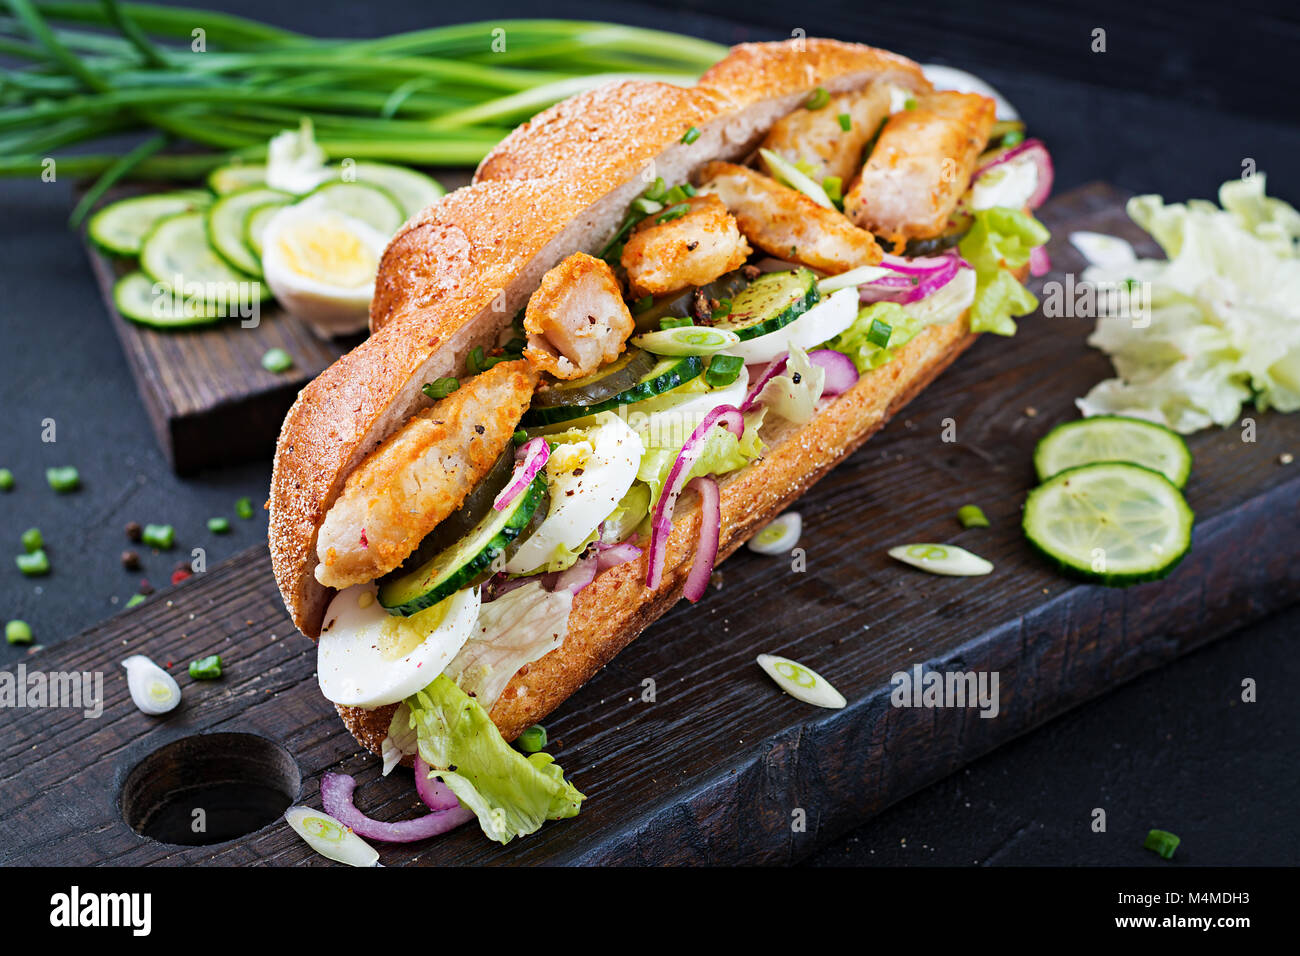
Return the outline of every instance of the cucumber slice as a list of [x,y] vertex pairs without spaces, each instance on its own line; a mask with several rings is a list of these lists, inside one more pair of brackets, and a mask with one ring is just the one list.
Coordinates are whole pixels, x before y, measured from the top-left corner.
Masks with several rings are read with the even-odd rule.
[[438,603],[457,591],[473,586],[493,574],[493,565],[529,524],[547,497],[547,478],[542,473],[503,511],[491,510],[467,535],[414,570],[404,573],[400,568],[381,579],[378,589],[378,600],[391,614],[409,616]]
[[243,229],[243,240],[260,262],[263,252],[262,237],[267,225],[275,214],[290,203],[288,201],[276,200],[257,205],[248,211],[244,218]]
[[661,358],[632,386],[603,401],[593,404],[556,404],[552,406],[538,406],[536,399],[522,420],[523,427],[530,427],[560,423],[606,411],[654,397],[679,386],[703,373],[705,362],[698,356],[674,356]]
[[270,289],[254,277],[236,270],[212,248],[208,241],[204,213],[195,211],[178,214],[161,220],[145,238],[141,248],[140,263],[142,271],[152,279],[176,288],[178,281],[182,285],[177,291],[186,297],[233,312],[240,305],[270,298]]
[[114,285],[113,295],[115,306],[124,317],[139,324],[162,329],[173,329],[212,324],[225,317],[221,310],[205,303],[197,302],[174,301],[154,294],[155,280],[139,271],[133,271],[122,276]]
[[774,272],[760,276],[733,298],[731,308],[727,315],[714,320],[713,327],[732,331],[743,341],[776,331],[792,322],[819,301],[815,275],[806,268],[793,271]]
[[254,185],[266,186],[266,166],[262,164],[233,164],[217,168],[208,174],[207,183],[212,192],[221,195]]
[[403,214],[403,221],[421,210],[446,193],[440,183],[428,176],[410,168],[375,162],[357,162],[347,170],[340,169],[340,176],[347,175],[344,183],[358,182],[372,184],[383,188],[395,199]]
[[341,214],[368,224],[385,236],[393,236],[404,222],[406,217],[401,206],[391,192],[381,186],[361,181],[355,182],[330,181],[307,193],[308,198],[323,197],[322,204]]
[[1069,574],[1109,586],[1124,586],[1166,577],[1190,549],[1194,514],[1179,491],[1162,473],[1131,463],[1105,462],[1066,469],[1029,493],[1021,526],[1033,547]]
[[229,192],[221,196],[206,213],[206,224],[209,243],[231,265],[242,272],[259,278],[263,275],[260,259],[245,242],[245,220],[252,209],[269,202],[289,202],[293,198],[290,194],[263,186],[251,186]]
[[1131,462],[1160,472],[1181,490],[1190,476],[1192,456],[1183,438],[1168,428],[1148,421],[1122,416],[1098,416],[1065,423],[1056,427],[1039,441],[1034,454],[1034,463],[1039,480],[1043,481],[1068,468],[1100,462]]
[[[88,223],[88,234],[97,247],[110,254],[124,256],[138,256],[144,238],[161,219],[184,212],[200,209],[211,203],[208,194],[195,191],[142,196],[117,201],[98,210]],[[207,197],[207,202],[201,202],[199,196]]]

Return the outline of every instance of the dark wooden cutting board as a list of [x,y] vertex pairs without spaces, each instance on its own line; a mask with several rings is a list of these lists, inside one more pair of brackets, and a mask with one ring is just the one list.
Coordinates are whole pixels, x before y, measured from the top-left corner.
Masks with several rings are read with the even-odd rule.
[[[1195,466],[1186,494],[1198,517],[1193,550],[1169,580],[1111,591],[1062,579],[1033,556],[1019,532],[1020,505],[1034,482],[1030,458],[1035,441],[1055,423],[1074,417],[1073,399],[1111,371],[1107,359],[1084,345],[1092,320],[1035,317],[1011,341],[985,338],[868,443],[800,500],[808,570],[793,574],[787,560],[740,552],[721,568],[721,585],[696,606],[678,605],[547,720],[554,755],[588,798],[581,815],[502,848],[472,825],[423,844],[381,847],[382,863],[744,863],[793,861],[890,804],[1048,719],[1145,671],[1299,599],[1300,465],[1282,466],[1279,455],[1300,452],[1300,416],[1255,413],[1258,440],[1247,444],[1235,428],[1192,437]],[[388,820],[418,811],[409,771],[387,777],[353,742],[315,686],[313,645],[293,630],[274,587],[267,552],[256,548],[24,663],[33,670],[103,672],[106,704],[97,720],[70,710],[0,710],[0,864],[323,863],[281,821],[215,846],[177,847],[136,834],[122,816],[141,803],[140,781],[185,786],[216,765],[227,778],[246,773],[318,808],[320,773],[334,769],[356,774],[361,809]],[[985,720],[974,710],[895,708],[890,701],[890,676],[919,664],[929,669],[998,672],[1001,713]],[[1053,233],[1054,278],[1082,267],[1065,236],[1084,228],[1142,238],[1123,214],[1121,193],[1096,184],[1055,199],[1042,212]],[[992,560],[997,570],[985,579],[938,578],[904,567],[885,556],[891,545],[922,540],[956,542]],[[844,711],[817,710],[780,693],[753,662],[759,652],[784,653],[820,671],[848,697]],[[174,665],[186,699],[165,718],[145,717],[130,702],[120,661],[134,652]],[[214,652],[224,656],[228,673],[218,682],[193,682],[183,673],[187,661]],[[962,531],[954,513],[966,501],[981,504],[993,527]],[[131,770],[161,747],[181,740],[179,758],[132,777]],[[956,421],[957,442],[940,440],[946,418]],[[642,699],[647,679],[656,685],[654,702]],[[1223,693],[1236,693],[1235,676],[1227,675]]]
[[[168,331],[146,327],[123,318],[113,305],[113,284],[122,274],[136,267],[133,261],[108,256],[87,239],[84,243],[107,311],[124,352],[157,439],[174,470],[184,475],[203,468],[271,457],[283,417],[303,386],[363,338],[360,334],[327,341],[316,336],[308,325],[271,301],[263,303],[256,326],[244,327],[237,318],[204,328]],[[283,373],[270,372],[261,365],[262,356],[271,348],[283,348],[294,360],[294,366]],[[156,188],[124,187],[109,193],[104,204],[135,194],[164,191],[173,188],[161,183]],[[458,170],[438,178],[449,190],[467,182],[470,174]]]

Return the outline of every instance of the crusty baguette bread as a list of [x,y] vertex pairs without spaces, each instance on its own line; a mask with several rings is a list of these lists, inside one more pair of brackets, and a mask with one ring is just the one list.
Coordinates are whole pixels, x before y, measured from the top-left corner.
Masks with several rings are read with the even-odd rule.
[[[597,253],[624,217],[628,204],[657,176],[680,183],[710,160],[740,160],[753,151],[771,124],[820,86],[839,93],[884,77],[918,93],[931,90],[918,66],[905,58],[860,45],[811,39],[738,46],[692,89],[632,81],[603,87],[558,104],[514,131],[482,162],[472,185],[450,194],[404,224],[383,255],[371,310],[372,336],[307,385],[286,417],[276,454],[270,501],[270,545],[277,582],[296,627],[317,638],[331,592],[314,579],[317,531],[348,476],[366,454],[427,402],[419,387],[437,376],[461,375],[470,349],[493,344],[549,269],[575,251]],[[805,426],[763,431],[768,448],[761,460],[722,479],[722,557],[730,553],[884,423],[973,341],[964,319],[927,330]],[[555,708],[679,598],[692,558],[700,519],[694,496],[687,493],[677,507],[662,584],[646,590],[644,559],[606,571],[577,595],[564,644],[515,676],[490,714],[508,740]],[[377,753],[394,707],[372,710],[338,707],[349,731]],[[692,126],[701,133],[690,145],[680,141]]]

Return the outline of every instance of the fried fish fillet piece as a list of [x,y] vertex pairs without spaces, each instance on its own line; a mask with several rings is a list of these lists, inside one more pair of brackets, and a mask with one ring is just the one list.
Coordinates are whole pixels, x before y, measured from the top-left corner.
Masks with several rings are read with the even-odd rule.
[[878,264],[883,253],[872,234],[855,226],[836,210],[823,207],[804,195],[750,168],[716,160],[702,167],[700,192],[717,195],[735,217],[741,231],[750,242],[777,258],[794,261],[828,273],[840,273],[859,266]]
[[435,526],[457,509],[506,448],[531,399],[540,374],[526,360],[499,363],[481,374],[468,378],[447,397],[416,413],[404,426],[373,450],[347,478],[342,492],[327,513],[318,535],[316,580],[336,590],[375,579],[399,566]]
[[545,274],[538,289],[528,300],[523,327],[528,334],[525,356],[534,366],[561,379],[577,379],[589,374],[621,353],[634,328],[634,321],[624,300],[618,280],[607,262],[579,251],[571,255]]
[[683,202],[689,208],[685,215],[660,223],[656,213],[643,220],[625,243],[620,262],[626,270],[634,295],[661,294],[693,286],[702,286],[743,264],[752,251],[735,220],[717,195],[696,195]]
[[845,184],[849,183],[861,168],[864,150],[889,115],[891,96],[888,83],[873,83],[860,90],[832,96],[828,104],[820,109],[797,108],[774,123],[762,145],[793,164],[802,162],[811,166],[813,171],[805,170],[815,182],[821,183],[826,177],[837,177]]
[[844,198],[845,214],[856,224],[873,233],[893,239],[925,238],[940,234],[969,183],[978,157],[985,147],[996,117],[995,101],[979,94],[944,91],[916,96],[916,107],[894,113],[887,121],[863,169]]

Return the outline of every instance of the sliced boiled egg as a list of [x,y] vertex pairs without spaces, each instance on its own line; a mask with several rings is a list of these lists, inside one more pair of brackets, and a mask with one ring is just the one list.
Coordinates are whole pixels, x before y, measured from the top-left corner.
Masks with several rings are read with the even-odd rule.
[[328,337],[365,328],[376,275],[388,238],[368,224],[331,208],[324,196],[283,208],[272,217],[264,229],[262,263],[265,278],[276,298],[284,307],[310,324],[317,333]]
[[634,481],[644,453],[644,445],[636,432],[615,413],[602,413],[594,426],[583,430],[581,439],[560,443],[552,450],[546,466],[550,505],[546,517],[538,528],[519,548],[504,569],[511,574],[525,574],[543,567],[559,549],[571,551],[588,539],[619,504]]
[[347,588],[336,595],[327,609],[318,645],[317,675],[323,696],[337,704],[372,708],[397,702],[432,683],[461,650],[475,626],[481,602],[478,588],[461,589],[440,603],[408,617],[390,615],[376,600],[376,587],[373,582]]
[[713,409],[721,405],[741,406],[747,396],[749,381],[749,371],[743,365],[734,383],[722,387],[702,389],[697,386],[703,379],[694,379],[682,386],[641,402],[626,407],[626,421],[649,445],[682,445]]
[[857,317],[859,306],[859,294],[857,288],[845,288],[833,293],[785,326],[773,332],[743,341],[727,350],[728,354],[738,355],[748,364],[766,363],[785,355],[793,344],[809,351],[835,337],[853,324]]

